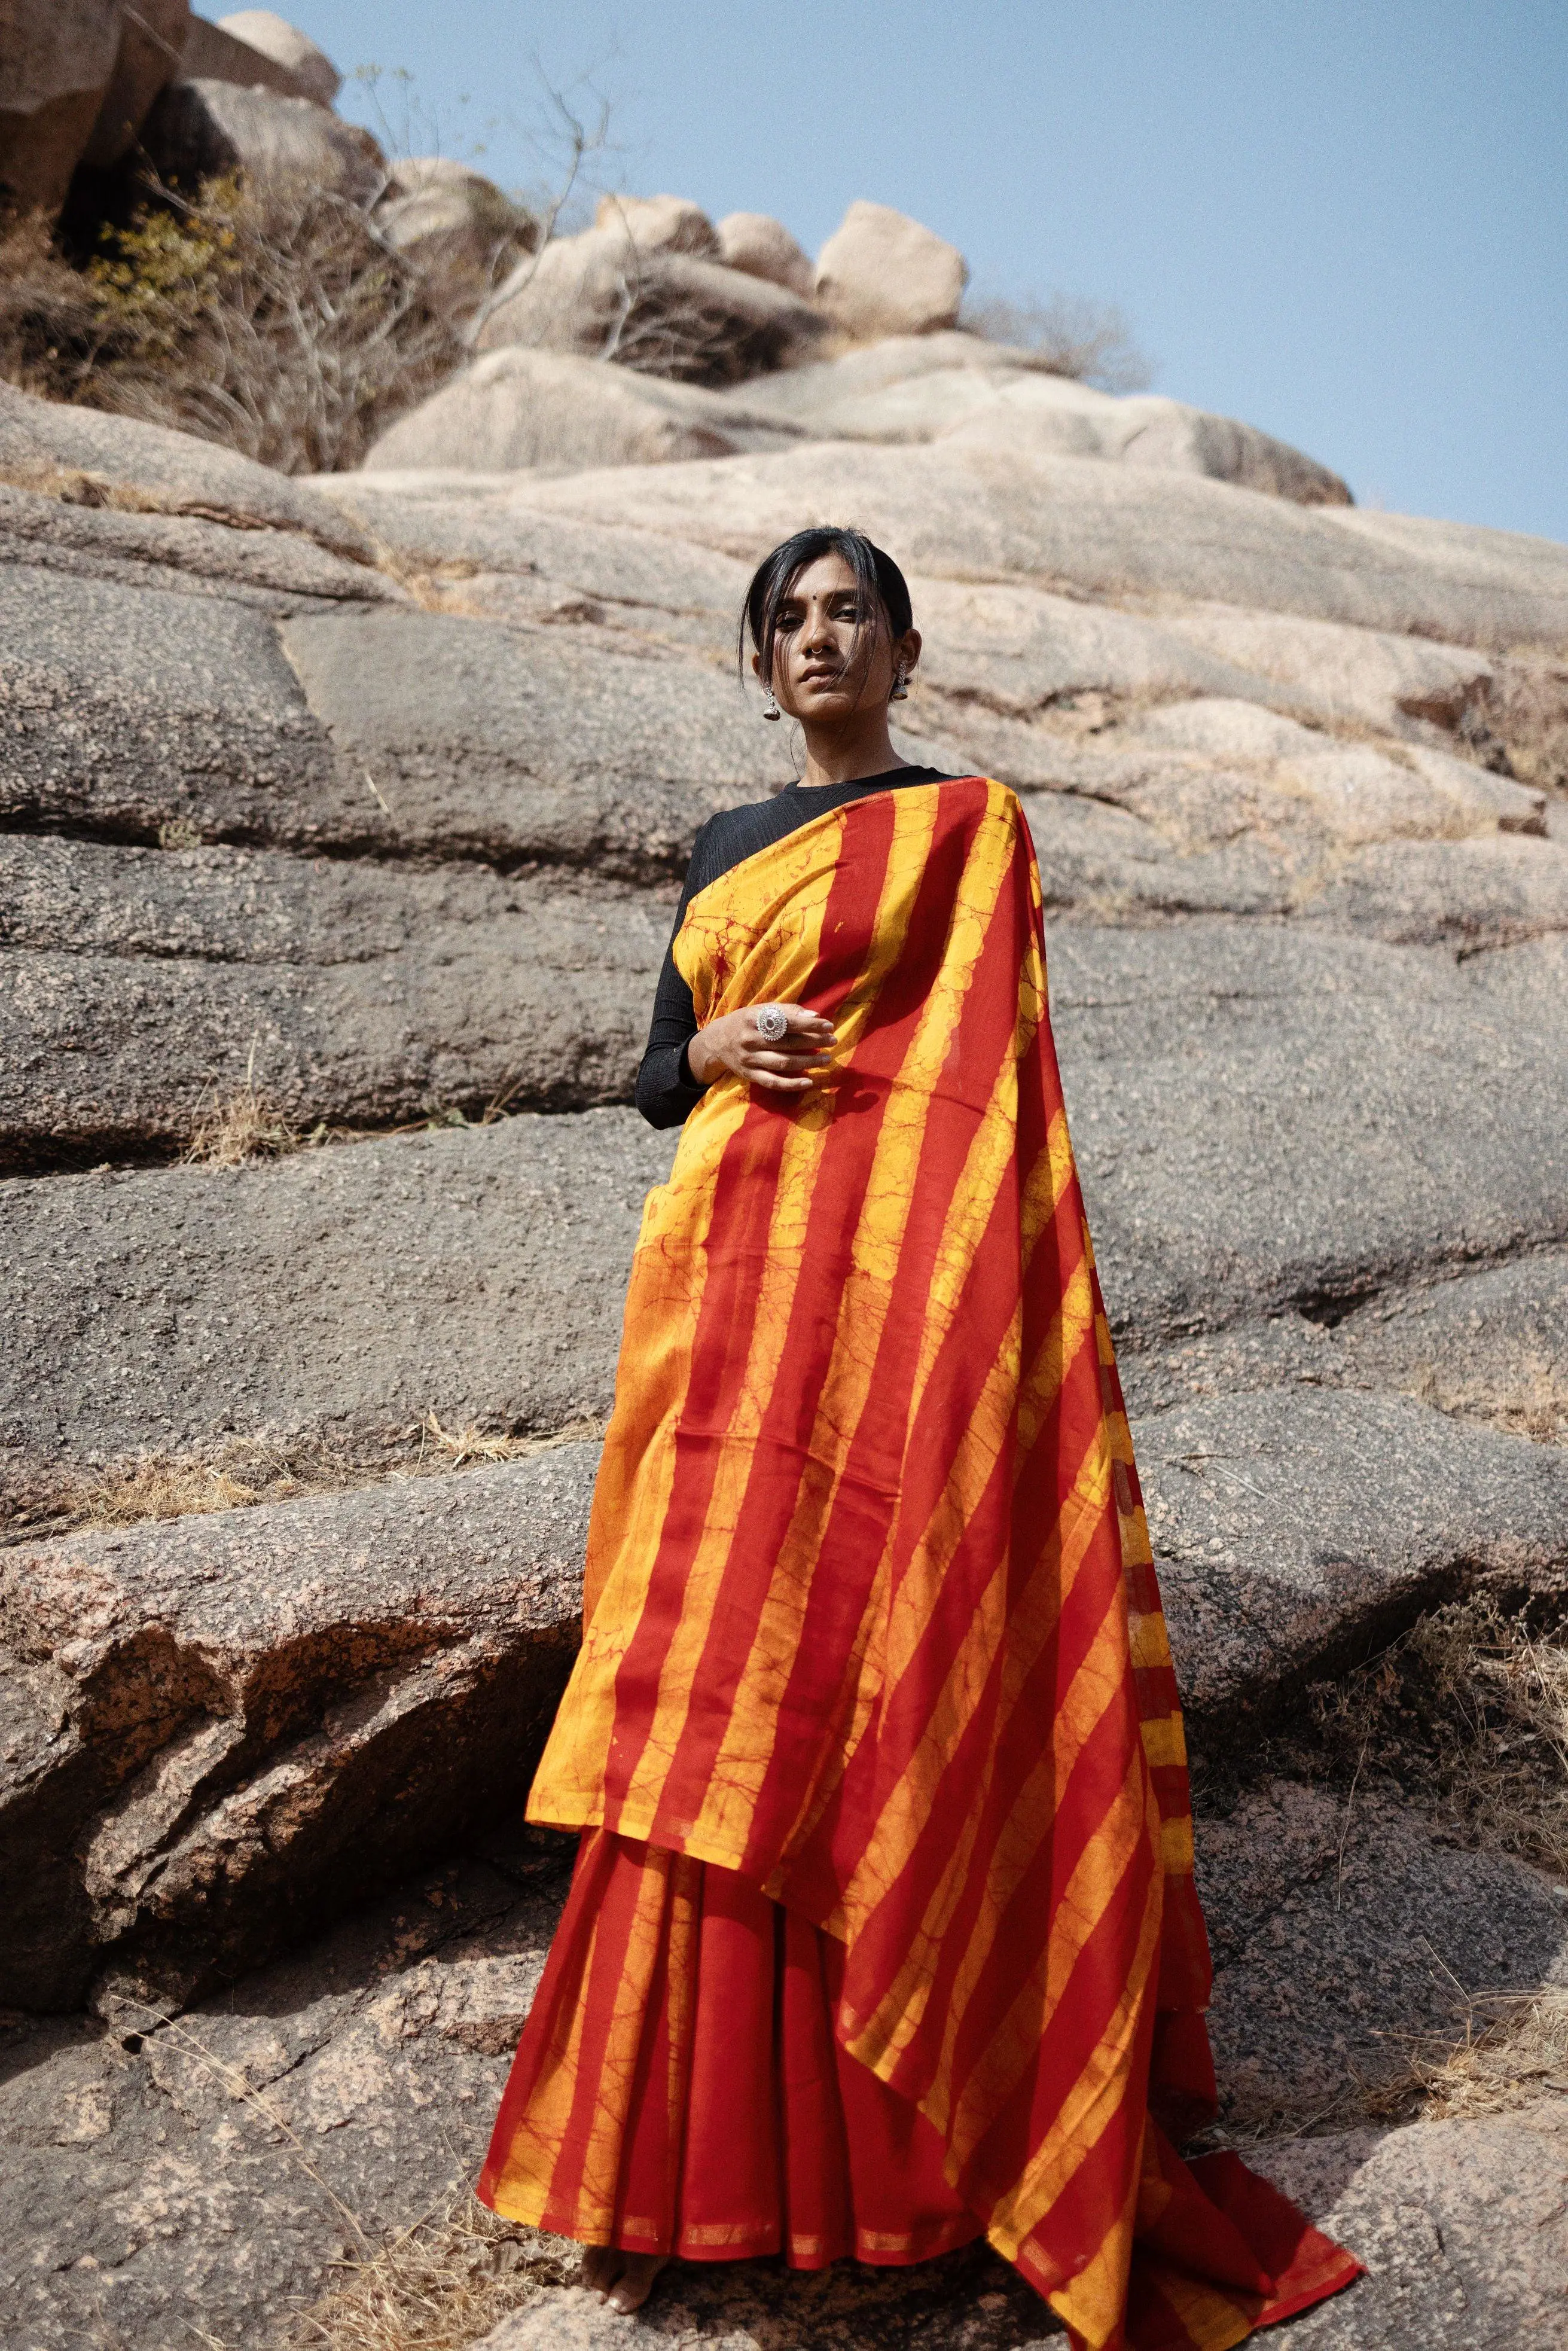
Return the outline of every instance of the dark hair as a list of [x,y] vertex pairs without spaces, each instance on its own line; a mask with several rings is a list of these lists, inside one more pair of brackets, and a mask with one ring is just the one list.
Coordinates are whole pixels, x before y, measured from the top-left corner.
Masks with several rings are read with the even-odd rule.
[[896,562],[861,531],[850,528],[821,527],[800,530],[774,549],[758,568],[747,590],[737,633],[737,664],[744,678],[745,650],[747,635],[758,656],[764,687],[771,687],[779,609],[800,572],[824,556],[838,553],[854,574],[862,609],[861,627],[879,605],[885,616],[894,640],[902,636],[914,623],[909,587]]

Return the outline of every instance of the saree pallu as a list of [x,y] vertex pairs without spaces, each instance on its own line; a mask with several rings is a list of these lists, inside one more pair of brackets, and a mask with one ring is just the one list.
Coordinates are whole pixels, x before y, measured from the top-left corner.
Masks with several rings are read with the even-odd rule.
[[[650,1194],[632,1266],[616,1395],[590,1528],[583,1646],[529,1799],[533,1820],[615,1834],[733,1873],[843,1946],[834,2029],[841,2047],[934,2126],[952,2190],[1090,2351],[1127,2344],[1134,2236],[1188,2262],[1186,2341],[1221,2351],[1277,2311],[1273,2278],[1150,2122],[1179,2133],[1212,2114],[1207,1945],[1197,1896],[1181,1718],[1127,1428],[1067,1130],[1047,1012],[1039,879],[1021,809],[1005,787],[977,778],[891,791],[825,814],[722,876],[693,900],[674,950],[702,1022],[774,998],[810,1006],[836,1025],[833,1070],[803,1098],[719,1081],[686,1122],[669,1182]],[[1317,2292],[1345,2283],[1357,2264],[1341,2254]],[[506,2148],[497,2146],[489,2176],[505,2210]],[[1194,2260],[1194,2209],[1211,2241]]]

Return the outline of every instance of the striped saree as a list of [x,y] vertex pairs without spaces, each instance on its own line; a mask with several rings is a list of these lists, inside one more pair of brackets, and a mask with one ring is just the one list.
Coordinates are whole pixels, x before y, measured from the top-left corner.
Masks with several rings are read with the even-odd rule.
[[[1247,2242],[1248,2175],[1228,2157],[1200,2184],[1165,2138],[1212,2111],[1207,1938],[1196,1895],[1182,1722],[1132,1454],[1070,1143],[1047,1012],[1039,882],[1023,813],[1007,789],[973,778],[888,792],[823,815],[724,875],[692,901],[674,951],[702,1020],[775,998],[811,1006],[836,1024],[833,1071],[802,1099],[719,1081],[687,1122],[669,1182],[650,1195],[632,1267],[616,1396],[590,1531],[584,1644],[529,1799],[534,1821],[597,1831],[731,1873],[836,1943],[833,2029],[841,2050],[933,2126],[953,2193],[1091,2351],[1159,2341],[1218,2350],[1354,2276],[1357,2264],[1307,2230],[1288,2282]],[[508,2169],[518,2112],[505,2109],[481,2191],[517,2218],[540,2218]],[[591,2084],[595,2128],[616,2130],[614,2075]],[[1153,2262],[1159,2273],[1159,2332],[1142,2325]],[[561,2040],[558,2078],[598,2042]]]

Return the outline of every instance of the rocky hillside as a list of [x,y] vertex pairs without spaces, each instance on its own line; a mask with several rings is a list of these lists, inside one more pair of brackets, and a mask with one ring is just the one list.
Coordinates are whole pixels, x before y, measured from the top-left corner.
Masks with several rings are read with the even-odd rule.
[[[1054,1021],[1199,1765],[1200,1864],[1218,1965],[1214,2019],[1228,2135],[1364,2254],[1370,2277],[1290,2335],[1337,2351],[1557,2345],[1568,2249],[1568,1907],[1561,1764],[1568,1456],[1568,549],[1353,507],[1332,472],[1252,429],[1162,400],[1101,393],[955,327],[963,263],[919,225],[860,205],[815,264],[775,224],[664,200],[611,206],[596,227],[447,277],[474,355],[350,473],[293,479],[187,435],[0,388],[0,1828],[4,2338],[24,2351],[622,2339],[571,2283],[570,2250],[476,2220],[463,2201],[560,1898],[560,1844],[519,1828],[521,1793],[576,1640],[580,1547],[638,1209],[671,1152],[626,1106],[675,890],[697,824],[788,779],[789,747],[735,682],[734,621],[750,563],[788,529],[829,517],[863,524],[906,564],[927,649],[905,715],[910,755],[1001,777],[1023,796],[1046,881]],[[903,2273],[691,2273],[656,2307],[682,2341],[1010,2350],[1045,2336],[1041,2307],[986,2257]],[[313,89],[225,85],[335,120],[320,69]]]

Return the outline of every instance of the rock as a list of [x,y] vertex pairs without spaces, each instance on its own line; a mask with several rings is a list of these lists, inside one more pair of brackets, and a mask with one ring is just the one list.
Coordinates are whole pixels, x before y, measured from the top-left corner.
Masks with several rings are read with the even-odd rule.
[[1402,749],[1396,760],[1358,743],[1342,743],[1250,702],[1197,696],[1134,717],[1126,731],[1135,741],[1201,752],[1217,760],[1260,763],[1287,791],[1311,800],[1317,819],[1337,838],[1351,842],[1400,838],[1461,837],[1503,831],[1541,831],[1546,795],[1424,746]]
[[1166,610],[1160,618],[1168,634],[1277,688],[1307,689],[1320,695],[1325,711],[1371,726],[1385,734],[1414,736],[1422,727],[1434,741],[1450,738],[1496,667],[1495,659],[1468,648],[1297,616],[1240,611],[1231,606],[1198,603]]
[[730,267],[772,282],[802,298],[810,297],[814,272],[810,258],[781,223],[763,214],[739,212],[727,214],[716,225],[716,256]]
[[0,189],[21,209],[58,210],[114,76],[122,36],[120,0],[54,0],[43,10],[25,0],[7,0],[0,16]]
[[912,572],[952,580],[1006,579],[1117,601],[1145,595],[1224,602],[1500,650],[1526,645],[1557,648],[1568,638],[1568,550],[1520,536],[1438,524],[1384,533],[1386,517],[1332,507],[1308,508],[1217,481],[1078,459],[1008,457],[946,441],[925,447],[881,449],[839,444],[671,468],[624,469],[529,486],[528,501],[545,511],[650,529],[755,560],[795,528],[850,512]]
[[0,482],[0,567],[56,573],[158,590],[175,597],[215,596],[272,612],[308,610],[318,603],[404,602],[405,595],[390,575],[329,551],[298,532],[260,525],[238,529],[200,516],[148,511],[139,504],[103,506],[95,503],[106,491],[94,478],[64,472],[43,477],[43,486],[28,490]]
[[272,11],[250,8],[218,18],[218,28],[281,68],[298,84],[303,94],[325,108],[330,108],[341,86],[342,77],[322,50],[304,34]]
[[432,303],[451,319],[468,321],[523,256],[536,249],[539,236],[538,224],[479,172],[447,157],[399,160],[391,169],[387,193],[375,210],[379,235],[422,275]]
[[1334,1330],[1337,1349],[1347,1361],[1346,1376],[1363,1384],[1382,1384],[1418,1395],[1445,1412],[1481,1419],[1545,1441],[1561,1443],[1568,1434],[1568,1253],[1546,1249],[1499,1266],[1469,1270],[1437,1283],[1391,1289],[1349,1314]]
[[386,183],[385,158],[371,132],[340,120],[311,99],[284,95],[259,85],[251,89],[225,79],[192,78],[171,83],[152,109],[143,126],[141,144],[152,169],[162,182],[191,191],[208,176],[238,172],[256,185],[299,184],[340,194],[354,204],[369,204]]
[[1048,940],[1053,1014],[1071,1128],[1113,1322],[1129,1347],[1289,1308],[1328,1321],[1385,1284],[1482,1259],[1496,1260],[1568,1238],[1568,1105],[1539,1075],[1568,1056],[1568,994],[1552,968],[1518,975],[1515,1001],[1500,1008],[1488,969],[1537,951],[1522,946],[1458,967],[1445,956],[1272,925],[1190,920],[1175,928],[1108,931],[1072,927]]
[[1210,2025],[1226,2129],[1246,2134],[1303,2126],[1410,2079],[1412,2055],[1419,2049],[1429,2064],[1472,2038],[1477,2014],[1498,2019],[1505,2004],[1568,1987],[1568,1898],[1560,1886],[1511,1855],[1462,1850],[1385,1787],[1362,1785],[1354,1795],[1278,1781],[1241,1800],[1227,1816],[1197,1822],[1197,1876],[1216,1964]]
[[641,252],[673,251],[712,261],[722,258],[718,238],[706,214],[693,202],[668,195],[643,198],[606,194],[601,197],[595,214],[595,227],[622,235]]
[[958,251],[907,215],[885,206],[857,199],[819,256],[815,277],[816,298],[841,329],[860,340],[953,328],[969,272]]
[[32,397],[7,384],[0,384],[0,479],[22,487],[66,492],[124,510],[193,517],[247,532],[259,527],[299,533],[330,551],[370,567],[377,551],[368,534],[319,491],[213,443],[159,425]]
[[[1343,480],[1298,450],[1250,426],[1164,398],[1113,396],[1070,380],[1035,373],[988,384],[990,398],[967,401],[950,423],[933,434],[1000,454],[1093,455],[1131,465],[1208,476],[1307,506],[1348,506],[1354,502]],[[928,402],[940,379],[925,392]]]
[[460,1829],[522,1798],[578,1643],[582,1548],[598,1447],[582,1443],[456,1475],[405,1479],[356,1492],[99,1531],[0,1553],[0,1639],[47,1713],[46,1735],[10,1740],[0,1820],[0,1868],[10,1926],[0,1967],[0,1995],[8,2005],[64,2011],[107,1966],[115,1984],[177,1997],[259,1960],[438,1850]]
[[122,12],[120,37],[115,63],[98,116],[79,160],[92,170],[107,170],[121,163],[131,150],[154,100],[180,70],[190,22],[189,0],[141,0],[141,5]]
[[[191,15],[181,68],[181,79],[223,81],[245,89],[265,89],[288,98],[311,98],[311,89],[279,57],[198,16]],[[271,12],[245,12],[254,17]],[[296,34],[293,39],[302,42],[305,37]]]
[[1556,2351],[1562,2340],[1563,2279],[1568,2262],[1563,2179],[1568,2161],[1568,2102],[1552,2095],[1505,2115],[1416,2124],[1396,2130],[1364,2129],[1249,2149],[1249,2158],[1323,2228],[1358,2251],[1370,2273],[1341,2296],[1291,2322],[1291,2351]]
[[[854,2351],[1020,2351],[1062,2341],[1061,2330],[1043,2300],[988,2248],[979,2246],[910,2266],[880,2268],[846,2262],[812,2275],[758,2262],[677,2263],[662,2278],[639,2329],[653,2339],[684,2346],[711,2344],[716,2351],[813,2351],[826,2344],[854,2346]],[[609,2310],[600,2295],[575,2283],[567,2272],[485,2336],[475,2351],[608,2351],[626,2339],[625,2321]]]
[[445,2279],[498,2309],[549,2275],[575,2271],[575,2248],[527,2234],[476,2230],[465,2206],[564,1889],[565,1865],[556,1843],[511,1835],[383,1896],[329,1936],[172,2022],[162,2024],[123,2002],[112,2029],[78,2019],[10,2021],[0,2102],[0,2176],[12,2217],[0,2286],[0,2335],[32,2351],[69,2351],[110,2339],[126,2351],[162,2351],[206,2333],[224,2344],[280,2342],[294,2335],[300,2308],[353,2283],[355,2266],[434,2216],[428,2248]]
[[433,1407],[445,1425],[546,1434],[609,1410],[625,1280],[645,1192],[667,1175],[672,1144],[626,1110],[555,1117],[517,1116],[484,1128],[379,1139],[236,1169],[111,1170],[0,1186],[10,1243],[0,1273],[6,1328],[26,1335],[0,1365],[0,1484],[20,1499],[73,1489],[82,1472],[143,1455],[214,1455],[233,1442],[265,1437],[330,1443],[346,1459],[378,1466],[388,1446],[402,1458]]
[[[683,871],[695,827],[717,807],[763,796],[779,782],[779,760],[732,677],[706,667],[575,644],[560,628],[523,636],[486,622],[411,613],[406,632],[344,634],[310,615],[285,625],[282,642],[319,721],[330,730],[343,778],[340,806],[352,810],[360,837],[440,848],[445,855],[534,856],[640,877]],[[369,774],[392,813],[382,817],[363,783]],[[302,809],[298,821],[312,828],[321,820]]]
[[1329,1677],[1430,1607],[1487,1580],[1503,1592],[1568,1587],[1568,1452],[1457,1420],[1406,1398],[1291,1386],[1197,1402],[1134,1422],[1134,1434],[1184,1700],[1200,1745],[1233,1749],[1254,1741],[1259,1722],[1286,1710],[1310,1681]]
[[1548,933],[1568,931],[1568,845],[1555,841],[1502,837],[1453,841],[1400,841],[1364,847],[1299,883],[1290,902],[1296,915],[1340,930],[1365,931],[1394,943],[1449,946],[1460,953],[1516,945]]
[[194,839],[577,863],[640,879],[682,872],[696,826],[719,806],[759,797],[779,779],[764,736],[732,680],[695,665],[580,647],[559,627],[522,635],[493,624],[431,612],[402,613],[412,626],[400,636],[321,634],[308,614],[283,624],[239,605],[0,568],[0,674],[15,716],[0,763],[0,819],[107,831],[121,840]]
[[643,372],[715,385],[737,381],[792,360],[822,336],[822,317],[800,298],[754,276],[663,246],[643,252],[621,228],[598,228],[551,241],[502,286],[476,339],[480,350],[517,343],[622,362]]
[[566,473],[590,466],[670,462],[733,453],[742,447],[787,445],[794,437],[788,429],[759,423],[748,428],[743,412],[733,413],[718,395],[695,384],[671,382],[571,355],[513,345],[492,350],[392,424],[370,450],[363,465],[371,471],[457,466],[489,473],[528,468]]
[[72,1153],[115,1155],[187,1143],[204,1114],[254,1088],[297,1133],[326,1121],[377,1126],[434,1112],[580,1107],[630,1098],[671,918],[667,904],[575,893],[553,879],[503,880],[470,866],[422,874],[356,862],[311,862],[275,853],[221,849],[167,852],[47,840],[22,845],[0,840],[0,1165],[26,1165]]
[[511,475],[477,476],[461,470],[429,469],[318,477],[319,486],[363,518],[412,572],[460,578],[459,593],[469,609],[497,618],[544,623],[602,643],[700,653],[708,664],[733,660],[737,621],[750,575],[745,566],[711,550],[633,529],[543,517],[514,498],[518,486]]

